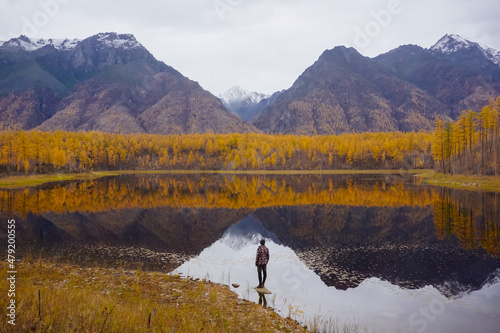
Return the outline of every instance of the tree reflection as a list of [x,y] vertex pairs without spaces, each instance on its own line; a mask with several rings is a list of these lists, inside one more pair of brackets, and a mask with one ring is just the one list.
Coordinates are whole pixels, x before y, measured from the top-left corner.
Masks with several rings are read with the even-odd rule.
[[[183,247],[200,249],[213,242],[229,225],[252,213],[281,235],[282,239],[295,246],[313,247],[345,242],[347,246],[363,246],[374,240],[385,242],[403,238],[406,244],[425,241],[457,237],[465,249],[483,248],[496,256],[500,256],[499,198],[498,194],[468,192],[430,187],[414,183],[411,179],[393,175],[249,175],[169,174],[163,175],[125,175],[94,180],[47,184],[30,188],[0,190],[0,213],[10,217],[18,217],[26,242],[36,243],[51,239],[58,242],[69,239],[131,246],[166,247],[180,251]],[[203,218],[213,216],[209,221]],[[0,228],[0,234],[7,231]],[[200,221],[193,224],[188,221]]]
[[133,176],[109,177],[97,180],[73,182],[13,190],[0,190],[0,208],[6,212],[11,212],[24,216],[29,213],[39,214],[45,212],[63,213],[68,212],[101,212],[114,209],[171,207],[206,208],[256,209],[266,207],[308,205],[339,205],[372,207],[377,206],[399,207],[404,206],[430,206],[435,195],[434,190],[409,186],[404,179],[400,179],[387,181],[383,178],[368,182],[358,182],[355,176],[293,176],[259,175],[166,175],[144,176]]
[[460,240],[461,245],[465,248],[474,249],[480,247],[485,249],[490,253],[500,257],[500,217],[499,212],[500,196],[496,193],[461,191],[450,189],[439,189],[435,198],[433,206],[434,220],[436,227],[436,232],[439,239],[455,236]]

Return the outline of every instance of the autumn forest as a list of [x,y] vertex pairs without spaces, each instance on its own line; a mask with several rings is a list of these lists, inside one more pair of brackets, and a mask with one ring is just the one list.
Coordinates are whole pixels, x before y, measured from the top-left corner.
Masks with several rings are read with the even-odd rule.
[[248,134],[199,134],[179,135],[115,134],[99,132],[79,132],[5,131],[0,133],[0,173],[5,174],[23,173],[82,172],[97,170],[309,170],[346,169],[403,169],[432,168],[449,173],[467,173],[497,176],[500,150],[499,97],[483,108],[480,112],[464,111],[456,122],[437,119],[433,133],[419,132],[402,133],[398,132],[350,133],[328,136],[273,135],[252,133]]

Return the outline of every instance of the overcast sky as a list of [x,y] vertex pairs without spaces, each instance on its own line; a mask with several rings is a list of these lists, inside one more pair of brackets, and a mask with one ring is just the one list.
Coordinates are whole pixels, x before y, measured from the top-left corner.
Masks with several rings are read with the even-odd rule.
[[329,0],[172,0],[0,0],[0,42],[26,33],[31,38],[85,38],[100,32],[132,33],[157,59],[165,62],[216,95],[236,85],[249,90],[267,93],[289,88],[300,74],[317,60],[323,51],[339,45],[353,46],[364,56],[373,57],[404,44],[415,44],[428,48],[448,32],[500,49],[500,0],[363,0],[349,1]]

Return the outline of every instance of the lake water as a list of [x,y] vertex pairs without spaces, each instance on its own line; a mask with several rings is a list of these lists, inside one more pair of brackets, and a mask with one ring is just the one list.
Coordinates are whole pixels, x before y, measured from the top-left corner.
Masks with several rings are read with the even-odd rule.
[[[164,175],[125,175],[94,180],[46,184],[38,187],[0,191],[0,207],[3,220],[16,218],[17,243],[24,251],[54,260],[93,266],[119,267],[167,272],[228,284],[240,284],[239,288],[231,287],[240,297],[266,305],[311,327],[316,326],[325,331],[340,331],[347,326],[364,332],[499,332],[500,326],[500,194],[453,190],[427,186],[410,176],[390,175],[251,175],[169,174]],[[261,238],[265,238],[271,255],[266,286],[273,294],[262,297],[253,289],[258,283],[254,254]],[[6,238],[6,224],[2,224],[0,236]]]

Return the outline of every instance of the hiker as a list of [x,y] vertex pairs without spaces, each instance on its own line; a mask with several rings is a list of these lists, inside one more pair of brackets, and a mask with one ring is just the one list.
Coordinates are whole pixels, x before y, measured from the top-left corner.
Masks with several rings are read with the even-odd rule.
[[260,244],[261,244],[257,250],[256,260],[255,264],[257,267],[259,282],[259,284],[257,288],[264,288],[264,286],[267,276],[267,264],[269,260],[269,251],[267,247],[265,245],[265,241],[263,238],[260,242]]

